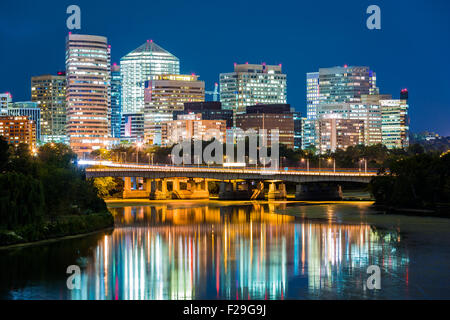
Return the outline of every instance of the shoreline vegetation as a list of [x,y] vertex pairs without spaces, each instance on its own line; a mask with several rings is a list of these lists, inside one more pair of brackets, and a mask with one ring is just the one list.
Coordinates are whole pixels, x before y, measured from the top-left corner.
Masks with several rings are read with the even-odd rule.
[[22,144],[16,147],[10,145],[0,136],[0,247],[30,243],[89,233],[114,226],[114,219],[100,195],[92,180],[86,180],[85,172],[77,166],[77,157],[68,146],[61,144],[45,144],[33,155],[28,145]]

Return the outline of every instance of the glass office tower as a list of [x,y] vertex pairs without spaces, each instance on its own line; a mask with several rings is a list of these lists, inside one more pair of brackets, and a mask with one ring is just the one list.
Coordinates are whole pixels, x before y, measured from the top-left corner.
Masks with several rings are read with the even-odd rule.
[[258,104],[287,104],[287,75],[282,73],[282,65],[277,65],[235,64],[234,68],[234,72],[220,74],[220,100],[222,104],[222,109],[234,110],[234,127],[236,124],[236,115],[241,114],[246,112],[246,107]]
[[31,98],[33,102],[36,102],[41,112],[41,138],[44,143],[49,142],[58,142],[67,143],[66,128],[66,77],[65,72],[58,72],[58,75],[47,75],[35,76],[31,78]]
[[121,128],[122,106],[122,100],[121,102],[122,90],[120,68],[116,63],[111,66],[111,103],[110,101],[111,109],[111,136],[114,138],[120,138],[121,134]]
[[106,147],[113,141],[109,137],[109,124],[108,120],[110,109],[110,49],[107,43],[107,38],[100,36],[73,34],[69,33],[66,44],[67,114],[67,132],[69,139],[71,148],[79,155],[85,154],[97,149]]
[[120,63],[121,67],[122,83],[122,107],[124,113],[138,113],[144,111],[144,96],[145,82],[149,80],[151,76],[163,74],[180,74],[180,62],[178,58],[169,52],[159,46],[151,40],[148,41],[122,58]]
[[410,122],[409,115],[409,106],[407,100],[391,99],[393,100],[380,100],[382,119],[382,139],[383,143],[387,148],[392,149],[396,148],[401,149],[406,149],[409,145],[409,126]]

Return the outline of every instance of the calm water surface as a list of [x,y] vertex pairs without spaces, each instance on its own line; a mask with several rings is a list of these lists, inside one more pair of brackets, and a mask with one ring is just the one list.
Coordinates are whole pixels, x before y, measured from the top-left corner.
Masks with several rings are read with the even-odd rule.
[[[163,202],[149,205],[112,208],[116,221],[116,228],[112,231],[82,238],[62,241],[46,245],[5,251],[0,251],[0,299],[237,299],[410,299],[437,298],[450,299],[450,220],[377,215],[364,203],[304,206],[284,203],[265,203]],[[366,290],[367,268],[370,264],[381,267],[381,290]],[[68,290],[66,269],[70,265],[81,265],[81,290]]]

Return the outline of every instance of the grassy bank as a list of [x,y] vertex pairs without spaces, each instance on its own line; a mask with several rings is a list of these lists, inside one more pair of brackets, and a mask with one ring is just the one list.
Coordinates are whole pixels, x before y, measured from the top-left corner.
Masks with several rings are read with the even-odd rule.
[[114,220],[112,215],[108,211],[103,213],[93,213],[85,215],[75,215],[61,216],[53,221],[47,221],[36,224],[30,224],[19,227],[13,230],[0,229],[0,246],[6,246],[26,243],[59,238],[81,234],[84,234],[112,227],[114,226]]

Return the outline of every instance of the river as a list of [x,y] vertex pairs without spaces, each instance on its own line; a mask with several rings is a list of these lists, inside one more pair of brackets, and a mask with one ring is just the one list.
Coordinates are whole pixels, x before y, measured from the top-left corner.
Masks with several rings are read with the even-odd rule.
[[[228,202],[174,201],[137,204],[110,205],[116,221],[116,229],[80,238],[60,241],[43,245],[0,251],[0,299],[106,299],[111,300],[174,299],[381,299],[450,299],[450,219],[381,215],[373,210],[370,203],[362,202],[305,205],[285,202]],[[66,269],[72,265],[79,265],[81,272],[80,289],[68,290]],[[380,267],[380,290],[367,287],[368,269],[371,264]]]

